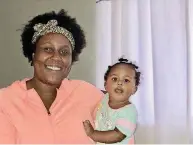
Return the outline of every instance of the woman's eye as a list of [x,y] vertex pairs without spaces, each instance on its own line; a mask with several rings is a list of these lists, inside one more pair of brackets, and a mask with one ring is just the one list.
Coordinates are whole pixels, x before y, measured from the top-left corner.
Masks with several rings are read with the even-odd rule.
[[64,50],[60,51],[60,54],[63,55],[68,55],[70,53],[68,51]]
[[53,51],[52,48],[48,47],[44,48],[44,51],[47,52],[52,52]]

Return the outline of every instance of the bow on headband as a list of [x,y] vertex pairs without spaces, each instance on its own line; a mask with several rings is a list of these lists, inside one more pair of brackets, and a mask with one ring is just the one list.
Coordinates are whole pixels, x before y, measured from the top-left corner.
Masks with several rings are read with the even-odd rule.
[[37,23],[39,24],[37,24],[33,27],[35,32],[32,38],[32,43],[34,44],[40,36],[47,35],[45,34],[52,33],[56,33],[64,35],[70,42],[72,46],[73,50],[74,50],[75,45],[75,41],[71,32],[70,32],[66,29],[62,27],[58,26],[57,27],[58,23],[57,20],[51,20],[46,23],[48,24]]

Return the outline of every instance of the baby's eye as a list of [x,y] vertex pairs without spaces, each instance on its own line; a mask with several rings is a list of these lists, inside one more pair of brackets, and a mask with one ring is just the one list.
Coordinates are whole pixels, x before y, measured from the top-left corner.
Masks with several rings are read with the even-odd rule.
[[117,81],[117,79],[118,78],[114,77],[113,76],[112,81]]
[[125,79],[125,80],[123,81],[127,83],[131,81],[129,79]]

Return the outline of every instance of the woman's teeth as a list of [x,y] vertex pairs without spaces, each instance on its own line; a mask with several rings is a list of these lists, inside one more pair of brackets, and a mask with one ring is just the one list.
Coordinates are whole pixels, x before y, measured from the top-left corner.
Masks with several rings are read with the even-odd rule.
[[46,66],[46,68],[47,68],[54,71],[60,71],[62,69],[60,67],[52,66]]

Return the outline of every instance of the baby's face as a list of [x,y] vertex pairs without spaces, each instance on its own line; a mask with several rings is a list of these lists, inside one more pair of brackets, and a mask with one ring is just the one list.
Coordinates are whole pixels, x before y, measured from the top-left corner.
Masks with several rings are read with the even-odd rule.
[[114,67],[113,67],[108,76],[107,80],[105,84],[106,91],[109,93],[110,99],[110,100],[115,101],[121,102],[124,101],[128,100],[131,95],[135,93],[136,89],[135,82],[135,70],[130,66],[126,64],[119,64]]

